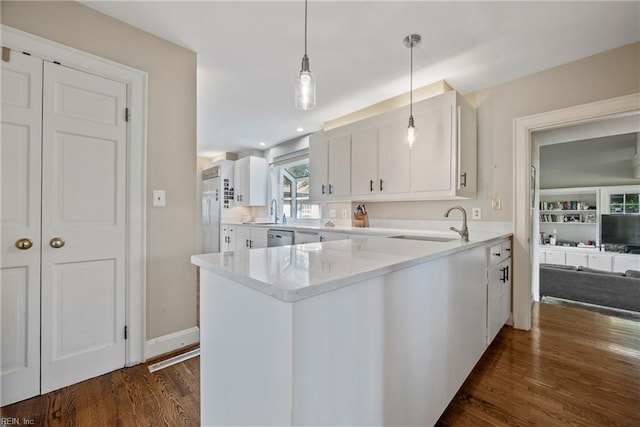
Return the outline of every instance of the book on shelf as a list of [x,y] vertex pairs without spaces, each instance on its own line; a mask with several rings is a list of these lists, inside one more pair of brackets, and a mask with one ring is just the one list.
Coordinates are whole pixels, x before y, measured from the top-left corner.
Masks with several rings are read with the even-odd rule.
[[541,200],[539,210],[584,210],[595,209],[595,205],[590,204],[586,202],[580,201],[552,201],[546,202]]

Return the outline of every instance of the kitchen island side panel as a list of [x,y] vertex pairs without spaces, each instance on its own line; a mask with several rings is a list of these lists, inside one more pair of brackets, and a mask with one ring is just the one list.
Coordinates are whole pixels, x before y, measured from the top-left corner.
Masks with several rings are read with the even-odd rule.
[[485,248],[478,247],[427,262],[295,303],[293,310],[293,425],[433,425],[437,420],[486,349],[486,273]]
[[203,426],[238,425],[273,425],[284,426],[291,425],[292,396],[291,392],[292,322],[292,306],[246,287],[209,271],[201,268],[201,421]]

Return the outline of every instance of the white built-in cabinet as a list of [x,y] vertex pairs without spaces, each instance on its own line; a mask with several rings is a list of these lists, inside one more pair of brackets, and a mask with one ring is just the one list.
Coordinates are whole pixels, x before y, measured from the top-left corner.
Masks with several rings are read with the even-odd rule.
[[310,177],[310,198],[317,201],[328,200],[349,196],[350,192],[350,183],[351,135],[342,135],[324,139],[323,135],[319,135],[310,146],[309,151]]
[[605,271],[624,272],[627,270],[640,270],[640,255],[609,252],[603,252],[596,249],[555,246],[540,246],[538,252],[538,262],[541,264],[547,264],[570,265],[576,267],[581,266]]
[[511,240],[506,240],[490,247],[487,252],[487,275],[488,279],[487,284],[487,344],[491,343],[502,327],[509,319],[511,312],[511,297],[512,293],[511,286]]
[[267,248],[267,228],[246,226],[237,225],[235,233],[235,250],[237,251],[258,248]]
[[[349,200],[428,200],[464,198],[474,198],[476,193],[477,159],[477,143],[475,109],[460,95],[454,90],[416,103],[413,108],[416,126],[418,131],[415,143],[410,147],[405,138],[408,119],[408,107],[404,107],[337,128],[312,135],[310,139],[310,172],[311,199],[318,201],[330,199]],[[347,185],[338,187],[342,179]]]
[[267,189],[268,167],[266,159],[254,156],[248,156],[243,158],[236,160],[234,164],[234,182],[235,206],[267,206]]
[[220,252],[227,252],[236,250],[236,226],[229,224],[222,224],[220,236]]

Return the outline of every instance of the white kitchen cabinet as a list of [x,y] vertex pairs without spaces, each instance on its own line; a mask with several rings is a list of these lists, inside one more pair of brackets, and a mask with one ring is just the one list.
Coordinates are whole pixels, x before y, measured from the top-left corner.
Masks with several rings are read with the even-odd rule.
[[258,248],[267,248],[267,229],[262,227],[240,226],[236,226],[235,250],[237,251]]
[[375,194],[379,193],[379,158],[378,129],[375,127],[354,131],[351,136],[351,194],[355,196]]
[[438,96],[430,98],[416,105],[414,116],[418,130],[416,140],[411,150],[411,193],[423,193],[430,198],[467,197],[475,197],[476,189],[476,167],[477,145],[475,111],[466,100],[455,91],[451,91]]
[[411,176],[410,168],[411,160],[411,151],[405,137],[407,125],[407,118],[398,119],[379,125],[379,173],[378,182],[373,184],[377,186],[378,192],[385,195],[392,194],[406,194],[410,192]]
[[317,201],[328,200],[350,196],[351,170],[351,135],[345,135],[326,139],[324,134],[318,134],[310,139],[309,155],[310,167],[310,195],[311,199]]
[[511,250],[511,240],[506,240],[489,248],[487,252],[487,314],[486,318],[487,326],[487,344],[491,343],[502,327],[508,320],[511,314],[511,260],[510,256]]
[[220,252],[236,251],[236,226],[229,224],[222,224],[220,238]]
[[328,241],[345,240],[349,238],[349,237],[346,233],[321,231],[320,233],[319,231],[320,241],[323,242]]
[[320,236],[319,232],[315,231],[299,230],[295,230],[294,237],[294,244],[304,244],[311,243],[320,242]]
[[235,161],[234,168],[234,178],[235,204],[238,206],[267,206],[267,193],[268,169],[267,160],[263,158],[252,156],[248,156]]
[[627,270],[635,270],[640,271],[640,255],[615,254],[613,261],[613,271],[618,272],[624,272]]
[[613,263],[613,255],[599,253],[601,254],[589,254],[588,261],[588,267],[591,268],[606,271],[612,271]]

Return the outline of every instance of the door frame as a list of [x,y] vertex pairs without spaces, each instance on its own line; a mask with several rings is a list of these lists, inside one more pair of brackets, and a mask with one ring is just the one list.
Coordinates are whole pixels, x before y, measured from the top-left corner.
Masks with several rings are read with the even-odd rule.
[[146,176],[147,112],[147,94],[148,74],[142,71],[63,45],[5,25],[1,25],[2,45],[19,52],[25,52],[48,61],[55,61],[73,68],[127,84],[127,101],[130,112],[127,133],[127,148],[126,223],[126,295],[125,312],[128,335],[125,345],[125,365],[130,366],[143,362],[146,336]]
[[531,330],[531,307],[533,302],[531,276],[531,243],[530,229],[531,219],[530,208],[531,204],[530,197],[531,173],[530,174],[532,138],[532,132],[605,119],[617,115],[627,115],[640,110],[640,93],[628,95],[528,116],[514,119],[513,128],[513,139],[514,143],[513,156],[513,175],[514,179],[513,194],[513,216],[514,220],[513,255],[513,309],[514,327],[518,329]]

